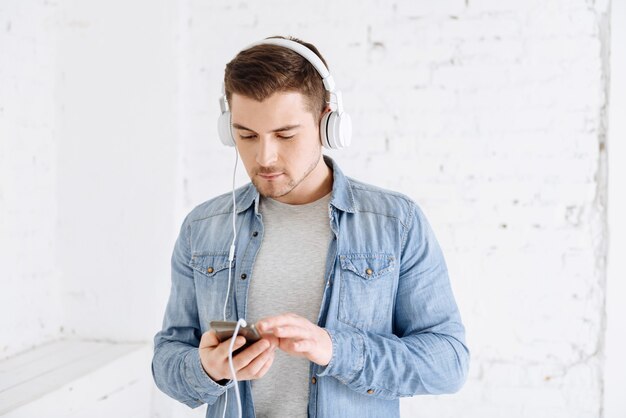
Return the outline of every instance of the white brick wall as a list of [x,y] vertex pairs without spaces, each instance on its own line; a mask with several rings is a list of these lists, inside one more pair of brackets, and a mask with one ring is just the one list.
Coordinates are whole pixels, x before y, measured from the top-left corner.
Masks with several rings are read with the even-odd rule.
[[403,415],[409,417],[556,417],[597,417],[601,415],[604,281],[604,165],[600,147],[604,132],[607,63],[605,58],[607,5],[572,1],[501,2],[471,1],[434,2],[317,3],[313,16],[302,8],[278,8],[246,2],[236,5],[193,2],[186,11],[190,19],[181,34],[185,40],[182,91],[189,106],[182,124],[205,134],[184,137],[186,202],[198,202],[229,189],[230,150],[222,148],[213,137],[222,67],[248,42],[275,34],[291,34],[316,44],[327,60],[354,120],[354,147],[331,153],[351,176],[408,193],[421,204],[434,225],[445,252],[473,355],[470,377],[464,389],[456,395],[402,400]]
[[609,249],[607,257],[606,318],[606,330],[603,349],[604,363],[604,393],[603,410],[605,418],[620,418],[626,415],[626,399],[623,395],[626,384],[626,363],[623,356],[626,351],[626,336],[623,318],[626,318],[626,306],[623,302],[626,294],[626,283],[624,279],[626,270],[626,259],[623,252],[626,247],[626,221],[624,217],[626,210],[626,196],[623,192],[626,188],[626,166],[622,163],[626,157],[626,118],[622,117],[626,114],[626,50],[618,46],[620,40],[626,38],[626,27],[622,24],[626,19],[626,1],[614,1],[611,6],[611,42],[610,55],[611,59],[610,80],[608,151],[608,190],[609,202],[608,207]]
[[143,0],[130,2],[117,0],[112,2],[62,2],[58,4],[57,20],[59,39],[57,75],[58,102],[59,224],[59,267],[63,274],[62,289],[67,333],[94,338],[134,341],[151,339],[161,322],[161,307],[169,291],[169,265],[175,230],[173,215],[176,204],[177,172],[177,97],[175,39],[176,20],[174,3]]
[[61,326],[60,302],[58,292],[58,271],[54,252],[57,233],[56,179],[58,171],[54,133],[55,99],[56,28],[50,20],[53,14],[52,7],[34,7],[18,2],[11,4],[0,1],[0,287],[0,359],[55,337]]
[[[33,1],[0,3],[0,256],[2,280],[17,298],[0,293],[0,349],[9,354],[51,336],[62,325],[79,335],[113,339],[148,339],[160,321],[168,287],[169,254],[184,213],[200,202],[230,189],[234,152],[220,145],[216,133],[219,91],[225,65],[244,45],[267,36],[286,33],[316,44],[328,62],[354,121],[353,147],[332,153],[349,176],[407,193],[420,203],[433,225],[445,252],[472,354],[470,378],[459,394],[403,399],[402,412],[405,417],[602,417],[604,382],[606,215],[606,149],[609,27],[608,1],[520,1],[473,0],[303,3],[203,1],[86,3]],[[156,397],[153,416],[166,416],[166,399]],[[199,412],[173,407],[167,416],[200,416]],[[248,180],[241,164],[237,176],[239,185]],[[32,305],[24,309],[24,294]]]
[[0,262],[3,289],[0,294],[0,358],[53,338],[65,336],[128,341],[150,341],[162,321],[162,309],[169,291],[169,266],[173,242],[180,226],[173,214],[177,198],[177,67],[175,52],[176,4],[165,2],[155,5],[152,1],[82,2],[34,0],[0,2],[0,237]]

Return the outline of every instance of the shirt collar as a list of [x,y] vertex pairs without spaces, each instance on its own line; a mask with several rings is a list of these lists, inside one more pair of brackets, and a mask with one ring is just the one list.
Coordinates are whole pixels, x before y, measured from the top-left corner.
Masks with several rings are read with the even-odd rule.
[[[348,178],[343,173],[336,162],[330,156],[323,155],[324,162],[333,170],[333,183],[330,204],[336,208],[343,211],[353,213],[355,212],[354,198],[352,188]],[[254,202],[255,208],[255,212],[258,213],[259,193],[253,183],[249,182],[243,189],[236,199],[237,203],[237,214],[249,209]]]
[[324,154],[323,158],[326,163],[333,171],[333,185],[330,204],[336,208],[345,212],[354,213],[356,212],[353,193],[351,184],[347,176],[345,176],[335,161],[330,157]]

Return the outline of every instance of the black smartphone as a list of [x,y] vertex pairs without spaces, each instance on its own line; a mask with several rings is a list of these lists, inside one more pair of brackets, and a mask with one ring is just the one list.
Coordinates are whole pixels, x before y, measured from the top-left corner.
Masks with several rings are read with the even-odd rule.
[[[227,340],[233,336],[237,322],[233,321],[210,321],[211,328],[215,330],[218,340],[222,342]],[[245,326],[240,326],[237,335],[245,337],[246,341],[244,345],[238,349],[234,350],[233,355],[245,349],[262,338],[255,326],[255,324],[248,324]]]

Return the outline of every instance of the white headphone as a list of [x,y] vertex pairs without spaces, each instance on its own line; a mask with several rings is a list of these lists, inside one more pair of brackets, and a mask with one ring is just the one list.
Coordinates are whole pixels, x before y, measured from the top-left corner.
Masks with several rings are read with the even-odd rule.
[[[255,42],[247,46],[244,51],[256,45],[267,44],[278,45],[292,50],[307,59],[315,68],[322,78],[325,89],[330,93],[331,103],[331,112],[327,112],[320,121],[320,134],[322,145],[328,149],[340,149],[350,145],[352,132],[352,125],[350,116],[343,109],[342,95],[340,91],[335,91],[334,79],[322,61],[312,50],[297,42],[290,40],[278,38],[271,38]],[[235,146],[235,140],[232,131],[231,114],[225,92],[225,85],[222,81],[222,95],[219,99],[221,114],[218,120],[218,134],[222,143],[227,146]]]

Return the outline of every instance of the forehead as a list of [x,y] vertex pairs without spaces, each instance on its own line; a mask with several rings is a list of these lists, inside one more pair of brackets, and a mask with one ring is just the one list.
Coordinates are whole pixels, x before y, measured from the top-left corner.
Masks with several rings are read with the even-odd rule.
[[309,119],[313,119],[311,114],[307,109],[305,105],[305,96],[298,92],[288,91],[290,92],[277,92],[262,101],[258,101],[252,98],[235,93],[232,94],[230,105],[232,118],[232,122],[236,123],[249,127],[255,126],[262,127],[272,126],[278,123],[307,123]]

